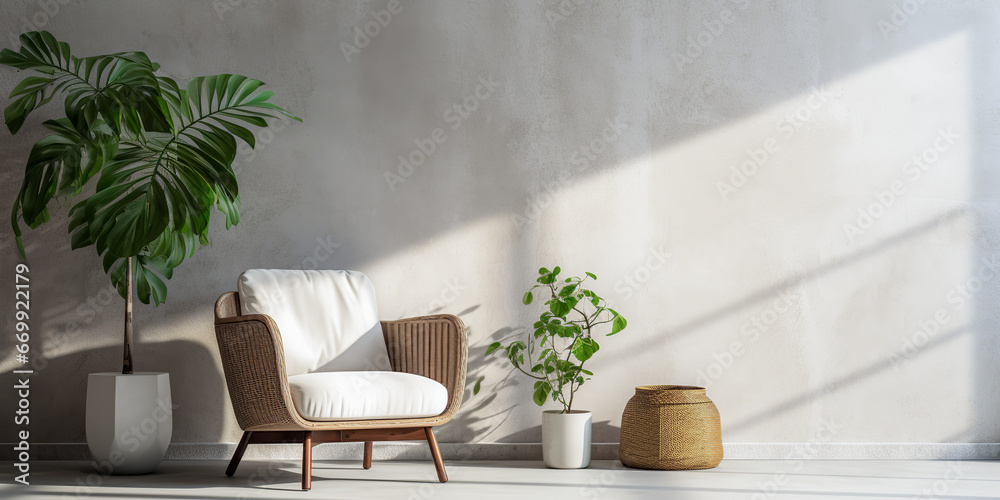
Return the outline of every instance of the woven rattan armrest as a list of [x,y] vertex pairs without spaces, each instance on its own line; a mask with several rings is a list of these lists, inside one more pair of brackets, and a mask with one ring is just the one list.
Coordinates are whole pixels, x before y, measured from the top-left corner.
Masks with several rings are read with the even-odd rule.
[[301,418],[294,409],[288,389],[281,339],[277,326],[269,316],[257,314],[216,319],[215,328],[226,381],[237,420],[243,430],[283,430],[301,428]]
[[459,409],[463,397],[467,365],[468,349],[466,330],[463,322],[456,316],[447,314],[399,319],[381,322],[391,365],[394,371],[417,374],[437,381],[447,388],[449,396],[448,406],[440,416],[430,418],[434,422],[429,425],[438,425],[451,419]]

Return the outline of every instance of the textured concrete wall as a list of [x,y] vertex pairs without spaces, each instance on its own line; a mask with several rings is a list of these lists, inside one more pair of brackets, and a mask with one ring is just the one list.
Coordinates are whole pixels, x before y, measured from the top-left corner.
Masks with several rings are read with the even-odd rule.
[[[395,318],[438,310],[461,314],[470,329],[470,383],[486,374],[483,393],[467,396],[459,417],[439,433],[444,442],[539,442],[539,409],[531,403],[530,384],[498,361],[483,361],[484,346],[530,324],[536,312],[518,301],[541,264],[599,275],[598,290],[631,321],[627,332],[605,340],[591,367],[597,375],[578,395],[578,406],[594,410],[595,442],[616,442],[622,408],[638,383],[705,384],[722,412],[726,442],[1000,443],[997,314],[1000,258],[997,196],[999,6],[985,2],[741,2],[448,2],[401,2],[385,26],[371,23],[391,2],[72,1],[43,3],[25,0],[0,3],[2,45],[30,24],[48,29],[82,55],[141,49],[177,79],[222,72],[249,74],[271,84],[277,102],[303,117],[305,124],[276,124],[259,135],[259,150],[238,156],[244,219],[229,232],[216,216],[212,243],[174,273],[166,305],[136,307],[137,369],[172,373],[176,443],[234,443],[239,433],[226,393],[212,327],[212,302],[248,267],[358,269],[375,281],[382,317]],[[93,250],[69,251],[64,207],[42,229],[26,233],[32,280],[33,348],[48,361],[34,379],[32,426],[35,442],[83,442],[86,374],[119,367],[122,310]],[[39,123],[59,110],[51,104],[16,137],[0,131],[0,207],[11,204],[30,148],[44,133]],[[2,233],[3,380],[12,381],[13,266],[19,259],[6,230]],[[0,89],[5,95],[23,75],[0,69]],[[0,442],[11,440],[9,417],[2,416]],[[0,397],[0,415],[13,412],[10,394]]]

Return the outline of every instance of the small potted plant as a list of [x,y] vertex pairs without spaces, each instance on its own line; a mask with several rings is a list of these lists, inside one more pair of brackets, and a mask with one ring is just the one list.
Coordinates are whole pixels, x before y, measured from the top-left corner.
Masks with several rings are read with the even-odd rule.
[[33,72],[12,89],[3,117],[11,135],[19,132],[28,115],[60,94],[64,95],[65,116],[42,123],[50,133],[35,144],[27,158],[23,180],[10,216],[20,256],[26,259],[19,223],[35,228],[50,220],[48,206],[53,199],[69,199],[88,192],[68,213],[72,249],[93,247],[102,258],[104,270],[125,301],[122,373],[91,373],[88,379],[86,419],[87,442],[95,460],[116,474],[150,473],[160,463],[170,439],[172,421],[168,373],[134,371],[132,349],[132,297],[158,305],[164,302],[171,273],[201,245],[207,244],[211,213],[214,206],[224,215],[227,229],[239,222],[240,200],[233,164],[239,139],[254,148],[255,138],[249,127],[267,127],[266,118],[286,116],[302,121],[271,102],[261,81],[238,75],[224,74],[193,78],[183,87],[171,78],[155,74],[160,67],[140,51],[79,58],[71,54],[70,46],[43,30],[20,35],[20,51],[0,50],[0,65]]
[[607,302],[584,285],[589,280],[596,280],[597,276],[589,272],[582,278],[576,276],[559,280],[560,266],[552,269],[541,268],[536,283],[524,295],[522,301],[526,306],[534,301],[533,291],[540,288],[547,292],[546,310],[542,312],[532,329],[526,330],[526,340],[514,340],[507,344],[495,342],[488,347],[486,355],[502,352],[514,367],[528,377],[535,379],[533,401],[541,407],[550,399],[563,405],[561,410],[546,410],[542,412],[543,460],[546,466],[560,469],[587,468],[590,462],[592,412],[573,408],[574,394],[594,374],[583,366],[601,348],[593,336],[601,325],[610,324],[609,336],[626,329],[627,321],[616,311],[608,307]]

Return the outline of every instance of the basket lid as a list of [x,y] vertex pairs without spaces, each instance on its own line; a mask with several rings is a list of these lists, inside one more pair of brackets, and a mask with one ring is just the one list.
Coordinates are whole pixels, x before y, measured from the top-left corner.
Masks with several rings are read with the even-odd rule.
[[670,385],[644,385],[635,387],[635,397],[656,404],[681,404],[706,403],[711,402],[706,393],[706,389],[702,387],[692,386]]

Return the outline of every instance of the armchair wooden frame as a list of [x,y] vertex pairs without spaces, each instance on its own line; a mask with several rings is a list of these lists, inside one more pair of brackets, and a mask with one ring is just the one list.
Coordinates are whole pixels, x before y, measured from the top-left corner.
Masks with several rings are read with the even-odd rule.
[[228,389],[237,420],[244,434],[226,471],[226,476],[233,476],[248,444],[303,443],[302,490],[310,490],[312,447],[322,443],[339,442],[364,442],[363,467],[371,468],[372,442],[379,441],[423,440],[428,442],[440,483],[447,482],[447,475],[432,428],[447,422],[455,415],[461,403],[466,375],[468,349],[465,327],[460,319],[452,315],[436,315],[380,322],[393,371],[416,374],[436,380],[447,388],[449,400],[444,411],[434,417],[326,422],[305,420],[297,411],[292,401],[286,375],[280,331],[271,317],[258,314],[242,315],[238,293],[226,291],[217,301],[215,307],[215,329]]

